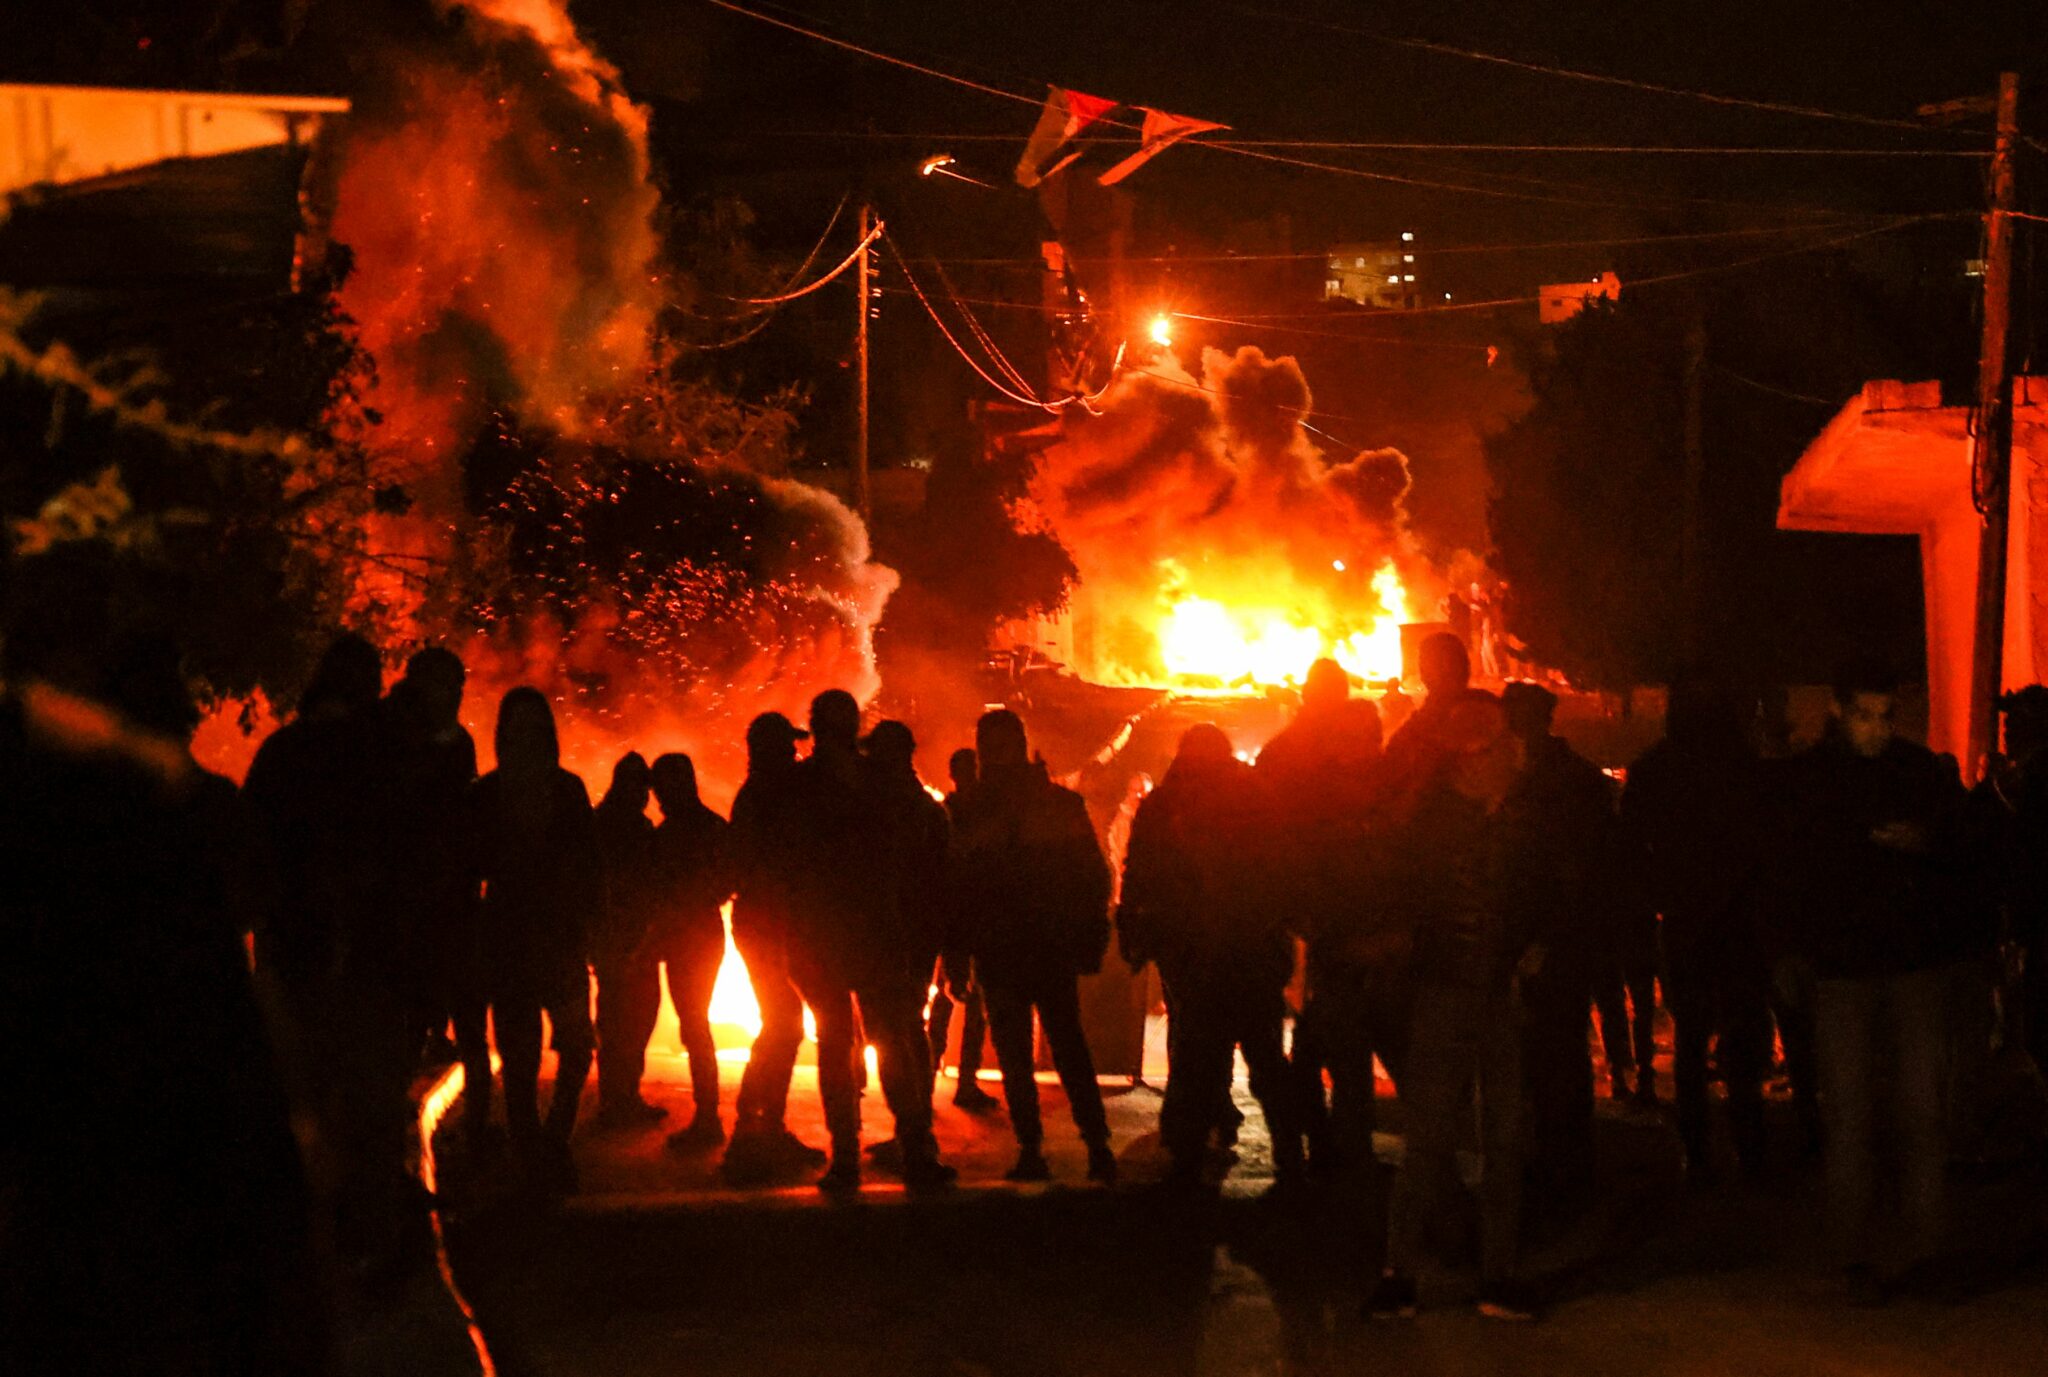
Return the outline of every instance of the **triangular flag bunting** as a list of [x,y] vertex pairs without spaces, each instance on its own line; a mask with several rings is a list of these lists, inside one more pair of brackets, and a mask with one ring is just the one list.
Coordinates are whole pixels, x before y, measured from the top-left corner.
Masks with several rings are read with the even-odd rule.
[[1192,135],[1210,131],[1228,129],[1226,125],[1142,107],[1144,112],[1140,149],[1100,175],[1097,180],[1103,186],[1114,185],[1170,145]]
[[1052,88],[1015,171],[1015,179],[1021,187],[1031,188],[1073,161],[1079,153],[1073,153],[1051,168],[1046,166],[1060,150],[1087,129],[1117,108],[1118,102],[1056,87]]

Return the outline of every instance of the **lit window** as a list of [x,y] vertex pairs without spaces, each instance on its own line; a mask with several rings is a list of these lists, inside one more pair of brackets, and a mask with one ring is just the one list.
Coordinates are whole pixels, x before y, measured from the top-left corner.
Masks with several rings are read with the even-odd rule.
[[1341,291],[1341,284],[1339,279],[1328,279],[1326,282],[1326,294],[1332,296],[1339,295]]
[[1404,231],[1401,235],[1402,242],[1406,243],[1414,241],[1416,235],[1411,231]]
[[1363,256],[1357,256],[1354,261],[1354,266],[1361,268],[1365,267],[1366,261]]
[[1405,263],[1412,264],[1415,260],[1415,256],[1412,254],[1404,254],[1401,260]]
[[1404,275],[1403,279],[1405,282],[1412,283],[1417,279],[1413,273]]
[[1391,284],[1397,284],[1400,280],[1400,274],[1389,274],[1386,281]]

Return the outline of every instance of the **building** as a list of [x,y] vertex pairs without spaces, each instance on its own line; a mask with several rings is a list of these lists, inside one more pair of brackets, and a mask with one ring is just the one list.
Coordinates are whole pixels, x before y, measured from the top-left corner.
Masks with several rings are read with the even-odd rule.
[[1610,271],[1585,281],[1541,286],[1539,290],[1539,321],[1543,324],[1557,324],[1573,318],[1584,310],[1588,302],[1595,299],[1618,301],[1621,285],[1616,274]]
[[[1944,406],[1937,382],[1872,381],[1850,400],[1809,446],[1782,482],[1777,525],[1788,530],[1917,535],[1922,559],[1929,698],[1929,746],[1962,759],[1967,752],[1980,522],[1971,498],[1970,406]],[[2040,682],[2048,672],[2048,377],[2015,377],[2008,573],[2003,661],[2004,689]]]
[[1411,309],[1421,304],[1422,286],[1415,232],[1404,230],[1396,241],[1336,244],[1328,254],[1323,296],[1327,302],[1343,301],[1380,309]]

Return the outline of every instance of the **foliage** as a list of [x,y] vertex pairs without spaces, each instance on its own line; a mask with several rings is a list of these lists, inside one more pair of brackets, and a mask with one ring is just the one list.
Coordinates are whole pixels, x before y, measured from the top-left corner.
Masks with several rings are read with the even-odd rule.
[[1589,310],[1556,332],[1555,345],[1530,366],[1534,407],[1485,443],[1492,490],[1487,514],[1496,570],[1508,583],[1507,626],[1540,662],[1557,667],[1585,687],[1619,688],[1664,677],[1677,650],[1683,365],[1675,332],[1627,306]]

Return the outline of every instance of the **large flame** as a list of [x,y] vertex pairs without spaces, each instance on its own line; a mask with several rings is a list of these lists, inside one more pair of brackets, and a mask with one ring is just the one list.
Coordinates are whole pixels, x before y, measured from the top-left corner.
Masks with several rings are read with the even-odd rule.
[[1301,682],[1314,660],[1330,656],[1360,678],[1379,680],[1402,674],[1401,626],[1417,618],[1416,584],[1436,581],[1406,531],[1407,462],[1396,450],[1374,450],[1334,459],[1313,442],[1302,423],[1312,404],[1296,363],[1247,348],[1233,356],[1208,351],[1198,379],[1167,360],[1156,371],[1127,373],[1104,399],[1100,416],[1070,417],[1063,439],[1046,451],[1032,485],[1030,506],[1070,551],[1082,578],[1073,600],[1070,656],[1083,674],[1098,681],[1204,693]]

